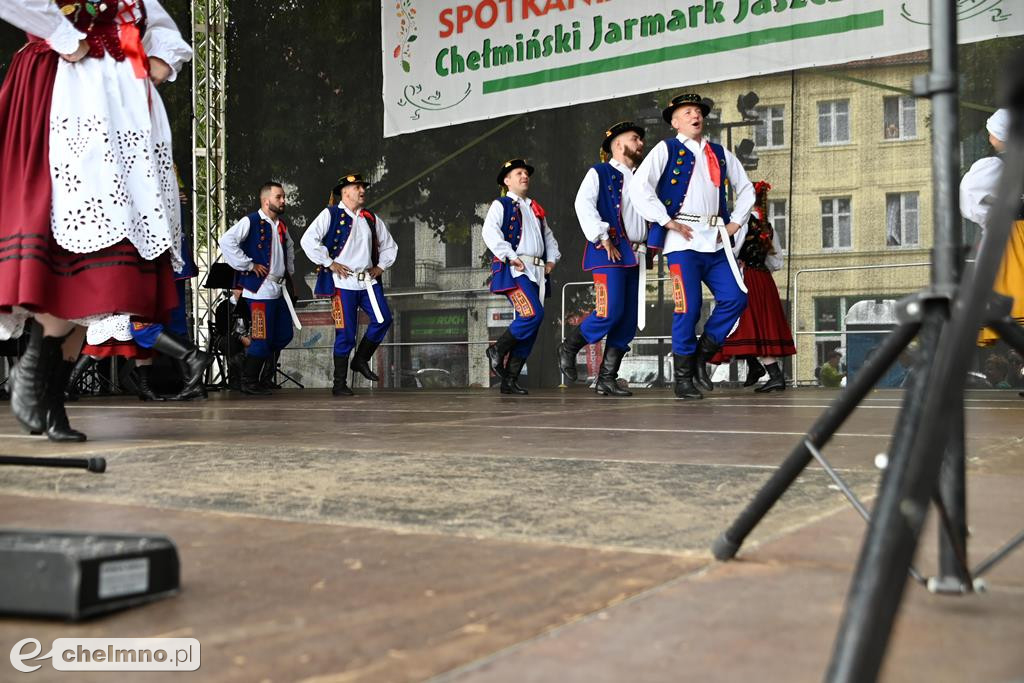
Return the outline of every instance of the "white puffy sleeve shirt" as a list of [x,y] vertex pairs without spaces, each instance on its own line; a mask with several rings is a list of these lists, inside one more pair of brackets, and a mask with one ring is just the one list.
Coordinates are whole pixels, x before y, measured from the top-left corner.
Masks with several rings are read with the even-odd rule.
[[[636,209],[646,220],[663,226],[671,220],[664,204],[657,196],[657,186],[669,161],[667,144],[662,140],[650,152],[637,170],[629,188],[631,199]],[[696,141],[680,135],[676,136],[694,156],[695,164],[686,195],[679,211],[690,214],[714,216],[719,214],[719,189],[712,182],[704,151],[707,140]],[[732,152],[725,150],[727,176],[734,193],[731,221],[742,226],[734,236],[734,254],[746,236],[746,225],[756,199],[753,186],[741,164]],[[716,231],[695,231],[693,240],[687,240],[675,231],[669,231],[665,239],[664,254],[685,250],[712,252],[722,248]]]
[[[368,279],[361,281],[357,278],[357,274],[369,270],[372,266],[372,233],[368,220],[343,206],[339,207],[348,214],[353,226],[350,235],[338,257],[332,260],[323,241],[331,226],[330,212],[325,208],[310,225],[300,240],[300,245],[307,256],[312,262],[328,268],[333,261],[343,264],[353,272],[351,276],[343,277],[336,273],[333,275],[335,286],[340,289],[353,290],[365,289],[369,283]],[[377,215],[376,222],[376,231],[379,247],[379,267],[385,270],[393,266],[397,259],[398,247],[385,222]]]
[[962,180],[960,186],[960,208],[962,216],[976,223],[983,228],[987,227],[990,212],[996,200],[996,192],[1003,167],[1003,161],[998,157],[993,156],[980,159],[973,164]]
[[[598,199],[601,191],[599,177],[596,169],[590,168],[585,176],[578,191],[574,206],[582,230],[587,240],[594,243],[608,238],[609,225],[601,217],[597,207]],[[610,164],[623,175],[622,207],[621,208],[623,224],[628,238],[631,242],[643,242],[647,235],[647,222],[634,207],[629,188],[633,178],[633,170],[613,159]]]
[[[491,204],[483,224],[482,235],[485,243],[490,251],[500,260],[514,259],[521,256],[546,257],[546,262],[557,263],[561,257],[557,242],[545,219],[541,222],[533,213],[532,200],[519,197],[513,193],[506,195],[519,203],[523,221],[520,242],[516,250],[505,240],[501,230],[504,212],[501,202],[495,201]],[[539,283],[545,274],[545,267],[525,262],[527,275],[532,282]],[[513,276],[518,274],[513,266]]]

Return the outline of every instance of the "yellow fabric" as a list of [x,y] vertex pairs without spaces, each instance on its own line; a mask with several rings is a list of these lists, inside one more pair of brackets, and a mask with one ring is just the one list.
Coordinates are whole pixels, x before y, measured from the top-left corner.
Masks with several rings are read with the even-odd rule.
[[[1019,323],[1024,324],[1024,221],[1016,221],[1013,226],[1001,266],[993,287],[996,292],[1014,298],[1011,315]],[[1000,338],[991,328],[986,328],[981,331],[978,341],[978,345],[990,345]]]

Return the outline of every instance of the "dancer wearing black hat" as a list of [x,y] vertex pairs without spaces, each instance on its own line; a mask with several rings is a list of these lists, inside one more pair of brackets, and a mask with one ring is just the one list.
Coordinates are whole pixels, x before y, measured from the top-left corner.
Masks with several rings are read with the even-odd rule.
[[272,392],[260,384],[261,371],[265,363],[275,364],[277,356],[293,339],[293,327],[299,327],[286,285],[290,276],[294,271],[294,244],[282,219],[286,209],[286,195],[280,183],[268,182],[261,187],[259,195],[261,209],[243,218],[221,236],[219,244],[226,262],[239,272],[238,282],[243,288],[243,298],[248,300],[252,318],[251,344],[247,347],[242,383],[242,392],[254,395],[267,395]]
[[[675,305],[672,334],[674,359],[675,393],[679,399],[702,399],[704,391],[713,390],[706,363],[716,353],[747,305],[746,289],[734,253],[743,242],[746,224],[755,200],[753,187],[738,159],[723,147],[704,139],[704,119],[710,109],[698,94],[686,93],[675,97],[663,112],[663,118],[678,132],[677,136],[658,143],[639,167],[630,186],[630,196],[638,212],[652,224],[648,238],[648,248],[664,250],[672,280]],[[701,312],[703,282],[715,296],[715,309],[705,324],[699,342],[695,330]],[[727,188],[731,184],[735,196],[733,209],[729,209]]]
[[[379,277],[396,262],[398,248],[384,221],[364,207],[366,190],[370,185],[361,174],[353,173],[342,177],[332,191],[329,206],[322,211],[305,232],[299,243],[308,258],[318,266],[318,275],[314,293],[317,297],[331,297],[335,327],[333,395],[350,397],[353,393],[347,382],[350,351],[357,349],[351,360],[351,369],[371,381],[379,381],[378,375],[372,371],[369,362],[376,350],[383,341],[393,321]],[[370,323],[359,345],[355,347],[358,311],[361,307],[369,317]]]
[[493,255],[491,292],[506,294],[516,311],[516,319],[495,343],[486,352],[492,369],[501,379],[501,394],[527,394],[527,390],[519,385],[518,378],[533,347],[544,316],[544,301],[548,293],[547,276],[561,257],[558,245],[547,223],[545,212],[538,202],[527,197],[534,168],[521,158],[504,162],[496,178],[503,195],[493,202],[485,219],[482,232],[484,241]]
[[645,284],[647,223],[634,208],[628,194],[628,187],[643,156],[645,130],[632,122],[624,121],[613,125],[606,131],[602,145],[602,158],[611,158],[589,169],[579,189],[575,203],[575,210],[587,242],[584,253],[583,270],[593,273],[596,308],[580,325],[569,332],[559,349],[559,361],[562,372],[571,382],[577,379],[576,355],[583,346],[607,339],[595,390],[601,395],[628,396],[632,393],[617,384],[618,370],[638,327],[643,328],[646,288]]

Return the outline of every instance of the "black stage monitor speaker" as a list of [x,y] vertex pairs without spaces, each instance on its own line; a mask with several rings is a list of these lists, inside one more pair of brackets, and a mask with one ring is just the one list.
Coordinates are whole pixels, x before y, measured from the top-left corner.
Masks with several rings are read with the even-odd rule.
[[180,564],[175,544],[166,536],[142,536],[126,534],[20,530],[0,530],[0,562],[3,578],[0,582],[0,614],[68,619],[75,621],[153,601],[177,593],[180,585]]

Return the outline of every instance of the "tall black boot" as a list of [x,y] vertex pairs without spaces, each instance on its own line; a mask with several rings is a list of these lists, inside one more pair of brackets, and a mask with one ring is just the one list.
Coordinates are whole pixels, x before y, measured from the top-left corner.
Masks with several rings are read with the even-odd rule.
[[769,376],[769,380],[763,385],[754,390],[758,393],[768,393],[772,391],[784,391],[786,388],[786,383],[781,364],[776,362],[766,366],[767,372]]
[[627,349],[622,349],[606,346],[604,355],[595,388],[596,392],[601,395],[622,396],[633,396],[632,392],[625,389],[620,388],[617,382],[619,368]]
[[708,363],[721,347],[714,339],[704,333],[699,339],[695,356],[695,371],[694,378],[698,387],[706,391],[713,391],[714,387],[707,369]]
[[260,384],[261,371],[266,359],[246,355],[244,362],[241,389],[243,393],[250,395],[269,395],[272,393]]
[[33,322],[25,350],[15,367],[11,370],[9,385],[11,411],[23,429],[31,433],[40,434],[46,430],[46,389],[51,376],[54,364],[62,362],[61,344],[65,338],[44,336],[42,326]]
[[208,396],[205,386],[201,383],[189,392],[185,390],[190,373],[189,364],[183,360],[176,360],[176,365],[180,376],[182,380],[182,388],[179,393],[171,397],[159,397],[159,400],[180,401],[190,401],[196,399],[206,399]]
[[501,336],[497,339],[495,343],[487,348],[486,353],[491,369],[499,378],[504,379],[506,374],[505,357],[519,341],[506,329]]
[[577,381],[578,375],[576,363],[576,358],[578,353],[587,343],[582,333],[581,329],[578,325],[570,331],[563,342],[559,345],[558,350],[559,365],[562,373],[568,380],[573,382]]
[[743,384],[744,387],[749,387],[755,384],[766,374],[766,370],[756,356],[745,356],[747,367],[746,379]]
[[261,387],[271,392],[278,388],[275,379],[278,363],[279,352],[272,352],[270,356],[266,360],[261,370],[259,382]]
[[348,385],[347,380],[349,365],[349,358],[347,354],[343,356],[334,356],[334,370],[332,395],[337,396],[352,396],[355,394]]
[[183,361],[187,364],[188,373],[185,377],[183,387],[176,398],[183,400],[200,388],[206,370],[213,362],[213,356],[199,349],[190,343],[182,341],[164,330],[157,338],[153,345],[154,350],[171,358]]
[[693,380],[695,369],[695,355],[687,355],[673,354],[674,368],[674,393],[677,398],[694,400],[703,399],[703,395],[695,385]]
[[97,362],[95,358],[86,354],[82,354],[74,364],[67,382],[65,389],[65,401],[79,401],[80,394],[78,385],[85,373]]
[[51,441],[60,442],[83,442],[87,440],[86,434],[71,428],[64,406],[64,390],[75,363],[71,361],[66,361],[61,357],[53,365],[46,390],[46,400],[47,404],[45,433]]
[[160,396],[153,391],[150,383],[152,366],[147,365],[143,366],[136,366],[136,373],[138,394],[140,401],[162,401],[166,400],[164,397]]
[[379,382],[379,376],[372,371],[369,362],[379,345],[378,343],[371,342],[364,336],[361,340],[351,360],[350,366],[352,371],[360,374],[370,381],[375,382]]
[[518,384],[518,378],[527,359],[514,356],[510,356],[505,372],[505,376],[502,379],[500,390],[502,394],[524,395],[529,394],[527,390]]

